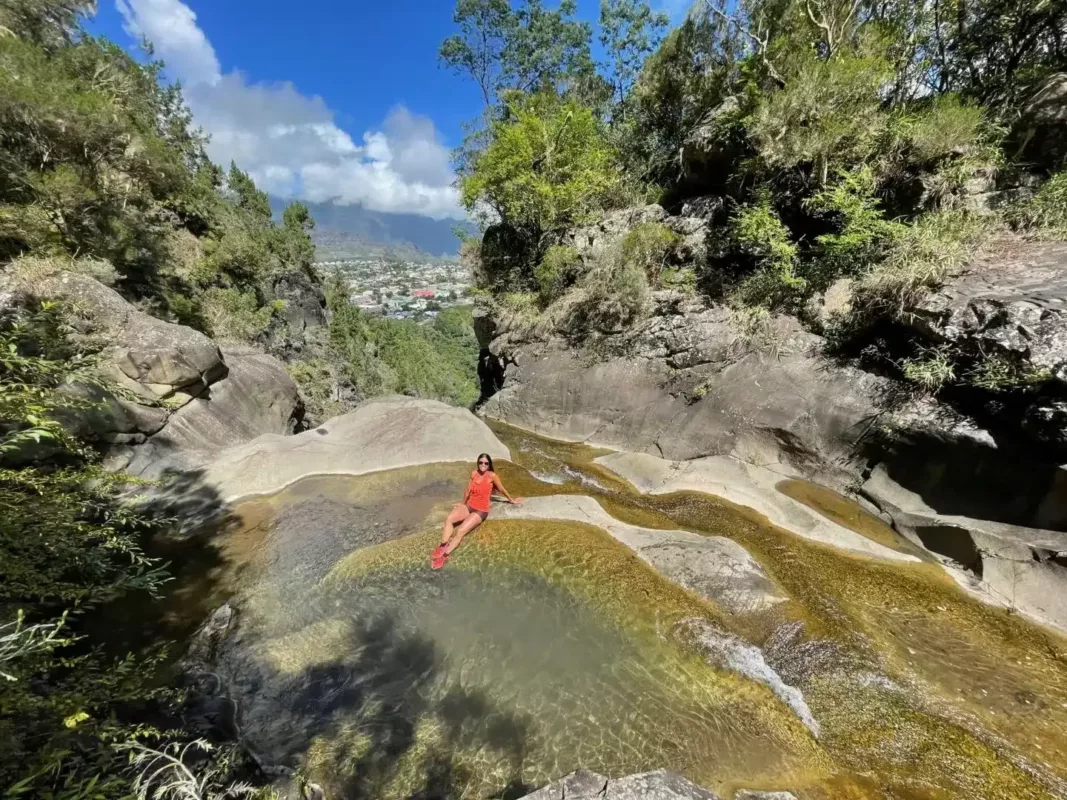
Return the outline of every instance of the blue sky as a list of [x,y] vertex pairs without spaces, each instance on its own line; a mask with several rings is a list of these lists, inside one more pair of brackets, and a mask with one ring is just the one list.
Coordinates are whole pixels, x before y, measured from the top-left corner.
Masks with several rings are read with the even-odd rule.
[[[132,48],[142,34],[151,39],[173,78],[180,78],[197,122],[211,135],[210,155],[224,165],[233,159],[271,193],[365,205],[373,210],[414,212],[437,218],[460,216],[448,154],[461,138],[461,124],[480,112],[480,96],[473,84],[439,66],[436,52],[441,41],[452,32],[452,0],[309,0],[295,4],[290,0],[100,0],[100,10],[90,28]],[[600,0],[579,0],[581,16],[595,20]],[[654,0],[678,18],[687,0]]]

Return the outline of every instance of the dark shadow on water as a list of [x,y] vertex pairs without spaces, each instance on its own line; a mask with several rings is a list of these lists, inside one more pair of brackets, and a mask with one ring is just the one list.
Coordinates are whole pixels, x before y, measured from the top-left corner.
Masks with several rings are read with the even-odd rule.
[[[442,742],[430,747],[421,757],[415,786],[406,787],[407,796],[421,800],[457,797],[473,776],[455,757],[456,750],[488,750],[509,762],[512,775],[492,797],[520,797],[533,789],[520,780],[528,742],[532,734],[532,720],[500,708],[481,691],[471,691],[455,686],[444,692],[441,682],[444,658],[434,642],[416,630],[403,626],[396,615],[386,610],[359,615],[337,651],[346,654],[331,664],[312,666],[295,675],[280,674],[241,646],[242,654],[230,652],[226,665],[244,697],[256,694],[255,707],[241,721],[246,730],[267,731],[272,758],[284,755],[290,761],[309,751],[315,739],[342,743],[337,749],[315,759],[315,775],[326,775],[331,796],[353,800],[380,797],[417,744],[417,732],[421,724],[439,725]],[[355,733],[362,739],[355,754],[343,742]]]
[[221,537],[238,527],[239,521],[215,489],[204,481],[202,471],[166,473],[153,486],[133,488],[128,499],[141,514],[163,523],[160,531],[144,544],[147,555],[160,561],[170,578],[162,587],[157,598],[134,593],[95,609],[81,622],[106,649],[116,656],[165,645],[171,660],[181,656],[191,635],[209,614],[229,599],[229,589],[219,582],[226,565],[220,549]]

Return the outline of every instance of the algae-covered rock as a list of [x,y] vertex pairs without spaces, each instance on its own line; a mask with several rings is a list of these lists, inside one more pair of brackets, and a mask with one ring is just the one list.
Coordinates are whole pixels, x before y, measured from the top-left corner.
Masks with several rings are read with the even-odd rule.
[[507,506],[493,515],[509,519],[551,519],[584,522],[604,529],[617,540],[636,552],[639,557],[668,579],[721,605],[730,612],[737,613],[763,610],[785,599],[757,562],[738,544],[723,537],[704,536],[682,530],[657,530],[629,525],[613,518],[591,497],[557,495],[529,499],[523,506]]
[[684,461],[670,461],[646,454],[616,453],[598,458],[595,462],[623,477],[643,493],[658,494],[685,491],[705,492],[751,508],[766,516],[770,522],[806,538],[865,555],[894,561],[919,561],[916,557],[884,546],[829,520],[777,490],[776,485],[783,479],[783,473],[741,462],[728,457],[710,457]]

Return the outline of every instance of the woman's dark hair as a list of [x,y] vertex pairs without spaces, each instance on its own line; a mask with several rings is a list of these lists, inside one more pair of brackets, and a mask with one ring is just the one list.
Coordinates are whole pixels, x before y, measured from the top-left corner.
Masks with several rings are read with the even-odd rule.
[[482,453],[477,457],[476,462],[476,468],[477,466],[477,462],[480,462],[483,458],[488,460],[488,471],[492,472],[495,471],[492,459],[490,455],[486,453]]

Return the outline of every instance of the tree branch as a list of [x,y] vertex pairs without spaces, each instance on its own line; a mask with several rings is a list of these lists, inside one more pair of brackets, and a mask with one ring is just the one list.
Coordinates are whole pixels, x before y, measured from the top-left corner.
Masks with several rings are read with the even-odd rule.
[[734,25],[744,35],[752,41],[763,65],[772,79],[781,87],[786,86],[786,81],[770,61],[767,54],[768,42],[766,38],[761,38],[754,34],[737,19],[728,15],[714,5],[711,0],[704,0],[705,4],[709,10],[720,16],[726,23]]

